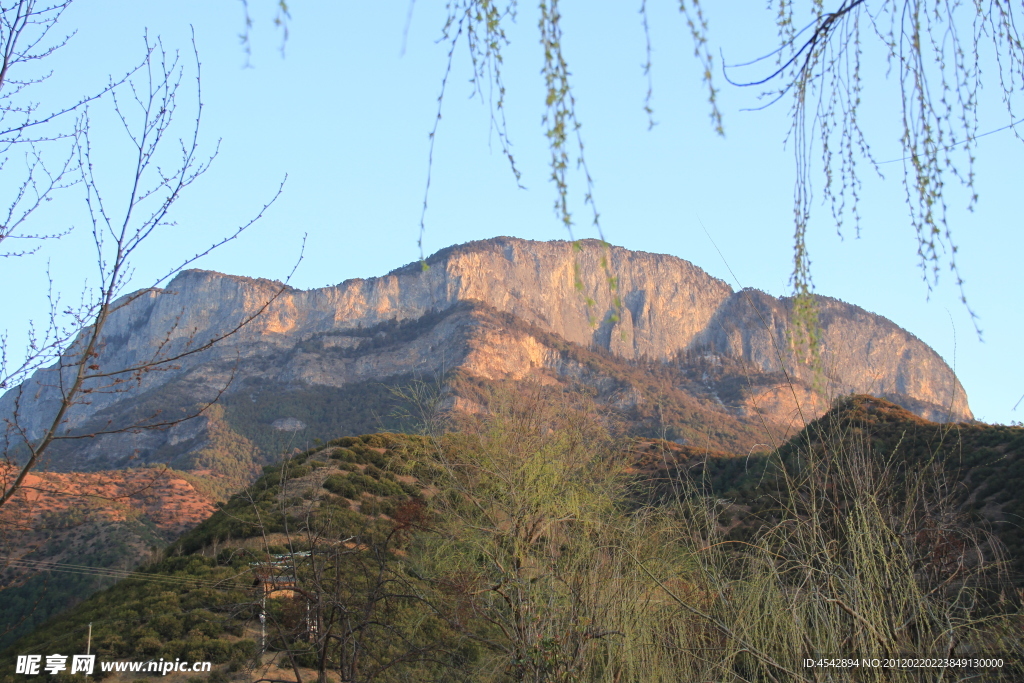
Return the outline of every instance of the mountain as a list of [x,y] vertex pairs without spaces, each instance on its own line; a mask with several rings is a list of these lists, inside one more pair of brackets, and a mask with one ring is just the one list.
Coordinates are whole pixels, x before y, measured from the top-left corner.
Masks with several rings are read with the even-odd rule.
[[[110,316],[97,364],[105,370],[145,363],[156,351],[173,356],[226,334],[265,307],[265,311],[217,344],[109,392],[97,390],[68,413],[67,428],[74,433],[91,434],[118,426],[175,420],[220,397],[202,416],[165,429],[112,434],[56,445],[46,466],[55,471],[96,470],[159,463],[214,478],[226,492],[253,478],[260,465],[279,452],[348,433],[402,428],[410,406],[390,391],[417,381],[436,382],[447,406],[475,411],[475,385],[523,380],[587,386],[620,417],[626,431],[740,453],[779,444],[841,394],[868,393],[891,400],[930,420],[963,421],[972,417],[964,391],[947,364],[923,342],[885,318],[832,298],[817,297],[821,339],[820,363],[801,362],[789,339],[793,329],[793,301],[749,289],[738,292],[694,265],[673,256],[636,252],[595,242],[537,242],[501,237],[452,247],[379,277],[301,292],[275,282],[196,270],[182,272],[165,289],[140,292]],[[52,414],[58,394],[51,367],[0,397],[0,413],[35,436]]]
[[[734,499],[738,531],[749,528],[762,506],[750,500],[755,484],[745,475],[765,459],[755,454],[782,445],[840,396],[856,392],[887,398],[906,409],[908,418],[933,420],[968,432],[976,428],[963,390],[950,368],[927,345],[884,318],[835,299],[817,297],[821,342],[819,363],[802,362],[792,345],[793,301],[754,290],[737,291],[684,260],[583,241],[579,244],[499,238],[452,247],[383,276],[303,292],[275,282],[196,270],[182,272],[165,289],[136,292],[120,300],[107,325],[96,363],[104,372],[145,363],[155,355],[181,358],[118,386],[89,385],[90,393],[67,414],[67,433],[87,437],[53,444],[39,473],[45,495],[34,500],[33,535],[14,555],[33,561],[71,561],[92,571],[69,582],[52,574],[32,576],[25,562],[2,578],[7,587],[8,623],[29,615],[20,632],[106,584],[95,576],[133,567],[258,476],[262,466],[345,434],[415,430],[423,410],[434,406],[470,413],[482,411],[490,386],[524,381],[588,391],[617,432],[662,440],[659,448],[712,464],[726,474],[725,498]],[[37,436],[57,405],[56,370],[49,367],[0,397],[0,417]],[[985,496],[971,499],[994,525],[1020,511],[1007,506],[1003,470],[986,455],[970,477],[985,477]],[[121,503],[84,505],[81,493],[119,481],[106,495]],[[173,467],[153,496],[136,479]],[[118,429],[161,422],[175,423],[164,429]],[[1007,529],[1004,540],[1013,550],[1021,542]],[[17,458],[18,440],[10,438],[8,453]],[[223,336],[212,348],[187,353]]]

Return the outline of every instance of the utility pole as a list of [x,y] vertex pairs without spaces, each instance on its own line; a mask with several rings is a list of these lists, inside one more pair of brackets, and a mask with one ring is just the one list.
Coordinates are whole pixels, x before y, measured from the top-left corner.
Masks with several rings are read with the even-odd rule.
[[266,593],[264,589],[261,607],[260,619],[261,627],[261,641],[260,660],[261,662],[266,649],[266,635],[265,631],[266,613]]

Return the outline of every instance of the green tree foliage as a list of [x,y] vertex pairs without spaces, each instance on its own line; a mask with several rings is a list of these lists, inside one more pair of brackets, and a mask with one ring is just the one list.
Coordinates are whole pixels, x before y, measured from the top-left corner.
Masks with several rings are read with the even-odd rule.
[[677,577],[689,562],[665,516],[645,507],[630,509],[624,458],[588,401],[535,387],[524,392],[496,391],[489,396],[487,416],[462,421],[460,430],[437,443],[435,482],[441,492],[429,501],[436,520],[414,563],[440,592],[441,608],[460,629],[483,647],[482,666],[474,675],[480,680],[547,681],[604,680],[679,680],[671,612],[647,572]]

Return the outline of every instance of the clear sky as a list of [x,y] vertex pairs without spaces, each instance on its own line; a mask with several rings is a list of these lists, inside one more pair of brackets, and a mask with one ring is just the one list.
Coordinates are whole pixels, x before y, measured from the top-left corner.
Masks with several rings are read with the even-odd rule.
[[[291,270],[307,234],[305,258],[291,284],[304,289],[380,274],[419,258],[417,240],[427,167],[428,141],[447,52],[439,38],[444,2],[416,2],[406,36],[408,2],[295,2],[283,59],[270,0],[249,0],[254,23],[251,69],[237,38],[244,25],[240,1],[152,0],[133,3],[79,0],[68,12],[62,26],[79,33],[45,65],[55,73],[37,95],[42,102],[66,102],[95,89],[139,59],[145,29],[190,59],[190,25],[202,60],[204,113],[202,135],[210,147],[222,140],[214,168],[179,202],[174,225],[152,238],[136,260],[133,285],[146,286],[160,273],[253,216],[288,174],[282,199],[244,237],[200,261],[198,267],[247,276],[282,278]],[[752,286],[776,295],[787,294],[792,255],[793,159],[784,142],[789,122],[786,102],[761,112],[740,111],[758,104],[754,93],[718,82],[726,136],[714,135],[687,28],[669,0],[650,1],[656,127],[649,131],[643,110],[645,45],[636,3],[563,1],[565,44],[605,236],[614,245],[683,257],[735,286]],[[979,140],[977,174],[981,200],[974,212],[966,211],[967,195],[953,188],[947,196],[966,291],[985,337],[979,341],[951,277],[945,272],[930,298],[919,273],[915,241],[902,193],[900,164],[887,164],[883,180],[864,167],[861,237],[850,228],[839,238],[825,206],[816,209],[810,241],[816,290],[885,316],[917,335],[956,367],[977,418],[992,422],[1023,420],[1024,403],[1012,410],[1024,391],[1021,205],[1024,145],[1006,130]],[[503,235],[542,240],[567,238],[552,210],[554,196],[541,120],[544,96],[534,3],[526,2],[510,31],[505,63],[509,130],[526,189],[518,189],[489,125],[488,110],[472,93],[466,50],[457,51],[435,149],[425,247],[428,254],[451,244]],[[81,204],[72,191],[40,212],[38,229],[78,227],[70,236],[30,257],[0,261],[0,285],[4,293],[0,325],[18,342],[28,319],[46,320],[46,266],[69,299],[96,270]],[[773,18],[760,2],[709,8],[710,38],[729,61],[746,61],[774,48]],[[899,107],[883,61],[868,62],[864,120],[879,160],[899,159]],[[112,197],[125,183],[126,149],[113,124],[109,101],[90,109],[106,186]],[[983,92],[982,130],[1008,124],[996,82]],[[581,179],[574,176],[576,237],[596,237],[580,201]],[[193,105],[187,83],[181,94],[183,113]]]

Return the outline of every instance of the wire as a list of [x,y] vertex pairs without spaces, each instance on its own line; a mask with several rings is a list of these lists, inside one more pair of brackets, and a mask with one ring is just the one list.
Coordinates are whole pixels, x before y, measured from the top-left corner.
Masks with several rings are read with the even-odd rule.
[[[948,146],[942,148],[938,151],[946,151],[958,146],[971,142],[995,133],[1012,128],[1018,124],[1024,122],[1024,117],[1005,126],[987,132],[982,134],[971,137],[964,141],[954,143]],[[900,162],[912,159],[914,155],[906,157],[880,162],[876,165],[882,165]]]
[[10,568],[31,569],[39,571],[49,571],[82,575],[108,577],[122,579],[131,579],[158,583],[184,585],[191,584],[201,587],[229,590],[244,587],[236,584],[225,586],[227,579],[220,581],[213,581],[197,578],[181,577],[162,574],[157,574],[83,565],[12,558],[8,557],[0,560],[0,564]]

